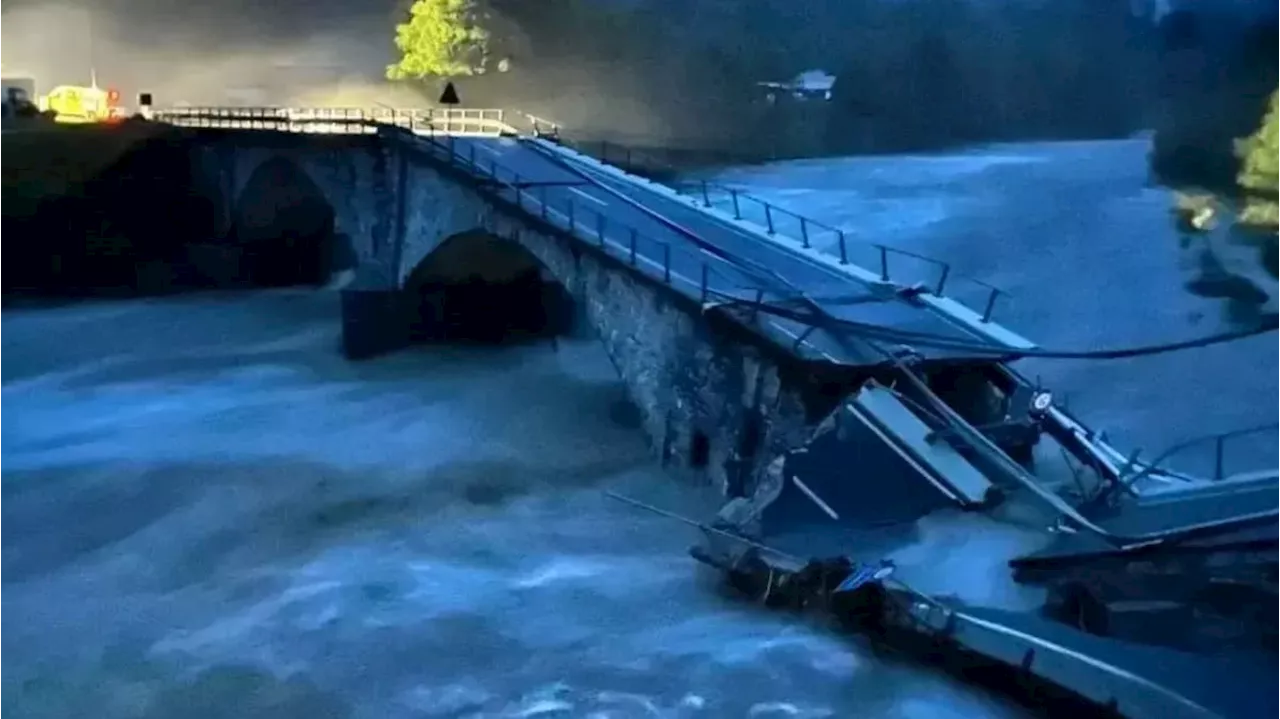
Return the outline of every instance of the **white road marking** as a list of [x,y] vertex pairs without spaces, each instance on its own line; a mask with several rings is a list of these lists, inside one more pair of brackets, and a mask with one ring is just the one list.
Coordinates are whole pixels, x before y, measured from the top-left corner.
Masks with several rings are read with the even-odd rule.
[[579,197],[587,200],[602,206],[608,206],[608,203],[598,198],[588,194],[574,187],[567,187],[568,191]]

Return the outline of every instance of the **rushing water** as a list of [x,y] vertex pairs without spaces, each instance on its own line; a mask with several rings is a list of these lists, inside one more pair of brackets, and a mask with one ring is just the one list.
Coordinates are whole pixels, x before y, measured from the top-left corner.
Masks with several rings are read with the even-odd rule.
[[[725,599],[685,554],[692,531],[604,499],[606,487],[705,517],[714,499],[669,481],[651,458],[608,362],[591,341],[492,349],[431,348],[355,365],[338,356],[337,297],[327,292],[272,291],[8,311],[3,321],[3,696],[5,717],[771,717],[1001,717],[1018,715],[1010,706],[930,672],[872,656],[858,643]],[[833,221],[894,231],[900,245],[952,256],[1025,296],[1007,315],[1012,326],[1052,345],[1110,344],[1151,323],[1151,334],[1219,324],[1216,305],[1184,299],[1159,219],[1115,167],[1132,172],[1133,158],[1095,169],[1070,149],[1026,146],[1008,163],[1005,150],[979,157],[843,160],[749,169],[731,177],[762,193],[785,196]],[[1274,338],[1268,344],[1212,351],[1203,362],[1232,371],[1232,386],[1213,403],[1193,362],[1162,376],[1134,368],[1123,382],[1097,366],[1053,371],[1052,385],[1088,390],[1080,401],[1134,433],[1175,434],[1265,408],[1276,393]],[[921,525],[921,544],[898,557],[907,565],[955,569],[980,594],[1006,554],[952,521]],[[1054,204],[1069,185],[1081,214],[1103,213],[1127,228],[1118,237],[1062,227],[1078,210]],[[1009,217],[991,210],[1011,187],[1023,193]],[[1141,302],[1122,291],[1136,273],[1147,282]],[[1032,192],[1030,178],[1075,179]],[[1119,305],[1138,319],[1112,324]]]
[[324,292],[284,291],[86,305],[7,313],[4,319],[3,694],[5,717],[463,717],[1013,716],[1000,703],[928,672],[873,659],[855,644],[723,598],[684,552],[694,538],[686,528],[612,502],[600,494],[606,486],[699,515],[711,499],[666,480],[646,449],[611,367],[593,342],[487,350],[435,348],[354,365],[338,358],[337,296]]

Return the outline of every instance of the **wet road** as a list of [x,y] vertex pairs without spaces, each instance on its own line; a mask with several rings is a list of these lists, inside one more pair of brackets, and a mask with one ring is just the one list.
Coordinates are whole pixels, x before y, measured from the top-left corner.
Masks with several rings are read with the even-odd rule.
[[[708,498],[666,480],[649,454],[603,352],[591,341],[490,350],[436,348],[354,365],[339,359],[336,294],[283,290],[5,312],[3,327],[3,708],[6,717],[553,717],[1017,717],[1016,711],[925,670],[886,663],[822,631],[724,599],[684,552],[694,538],[687,529],[608,501],[599,492],[606,487],[696,514]],[[956,534],[925,528],[916,561],[955,563]]]

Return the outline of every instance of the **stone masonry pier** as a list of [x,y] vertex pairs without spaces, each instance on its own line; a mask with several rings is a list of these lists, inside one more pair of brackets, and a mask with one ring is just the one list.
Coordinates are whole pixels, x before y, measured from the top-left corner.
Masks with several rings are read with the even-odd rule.
[[[507,283],[530,272],[562,289],[572,303],[575,317],[599,337],[638,411],[654,450],[669,468],[713,482],[729,496],[749,496],[768,461],[803,443],[848,390],[854,379],[800,358],[749,330],[737,319],[676,292],[658,278],[488,194],[478,180],[429,157],[422,149],[394,134],[314,136],[270,132],[198,130],[190,138],[203,192],[214,198],[224,231],[233,231],[255,174],[268,164],[288,163],[317,188],[332,209],[334,236],[340,240],[351,267],[343,287],[344,351],[352,358],[366,358],[405,347],[442,318],[430,300],[461,284],[489,288],[493,301],[508,303],[491,311],[519,313],[521,303],[538,299],[500,290]],[[553,187],[564,180],[550,176],[544,182]]]

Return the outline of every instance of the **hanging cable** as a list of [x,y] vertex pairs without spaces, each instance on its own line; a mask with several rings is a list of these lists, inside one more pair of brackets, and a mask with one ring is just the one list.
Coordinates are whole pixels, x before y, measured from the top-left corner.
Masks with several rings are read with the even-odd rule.
[[1280,325],[1274,315],[1258,326],[1216,333],[1192,339],[1115,349],[1093,350],[1012,349],[1008,347],[961,340],[940,334],[899,329],[835,317],[824,310],[818,313],[799,311],[766,302],[757,302],[724,295],[731,300],[730,304],[814,326],[832,333],[845,333],[861,338],[934,349],[950,350],[985,356],[995,361],[1009,361],[1024,358],[1063,359],[1120,359],[1154,355],[1227,343],[1276,331]]

